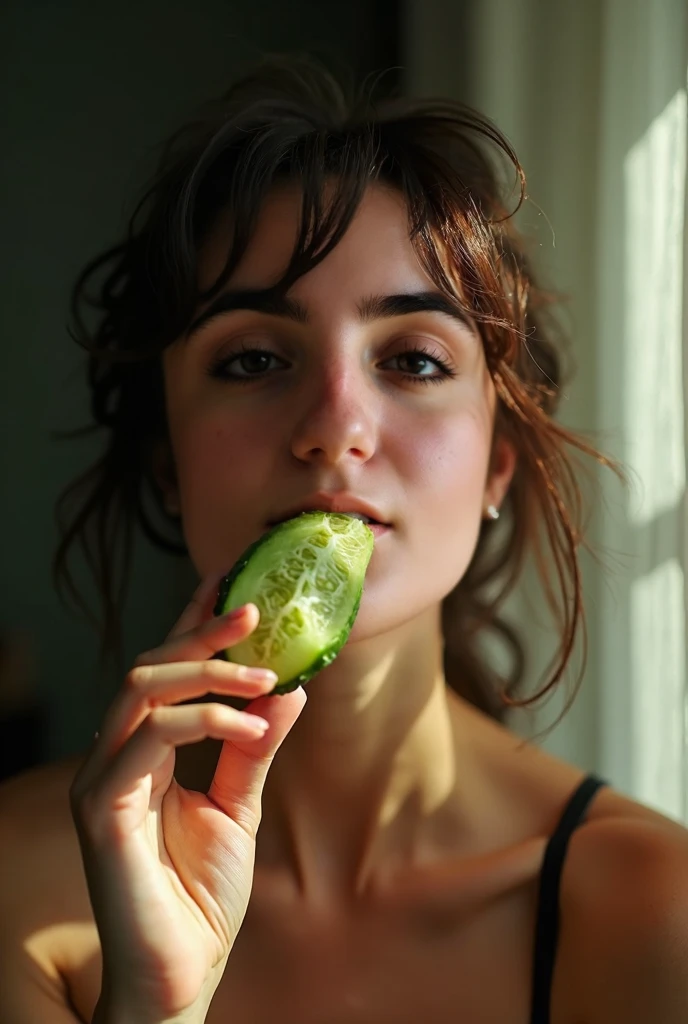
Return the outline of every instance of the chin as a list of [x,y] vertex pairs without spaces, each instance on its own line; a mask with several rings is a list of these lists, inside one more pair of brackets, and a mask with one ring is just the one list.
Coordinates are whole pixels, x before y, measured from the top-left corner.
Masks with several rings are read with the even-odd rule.
[[[438,613],[439,605],[409,607],[408,603],[400,606],[397,593],[394,600],[383,600],[371,592],[364,592],[358,613],[346,645],[361,643],[377,639],[385,639],[398,643],[408,636],[409,627],[414,623],[420,624],[424,620],[430,623]],[[404,631],[396,636],[399,631]]]

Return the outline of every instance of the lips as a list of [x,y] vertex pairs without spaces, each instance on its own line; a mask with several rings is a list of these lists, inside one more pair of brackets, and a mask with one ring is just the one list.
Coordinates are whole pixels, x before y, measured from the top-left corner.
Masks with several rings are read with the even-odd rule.
[[384,513],[371,504],[355,495],[345,492],[330,493],[326,492],[319,492],[304,499],[300,502],[288,508],[270,521],[268,525],[272,526],[305,512],[312,511],[350,513],[358,513],[365,516],[370,521],[368,525],[389,528],[391,525]]
[[382,535],[391,531],[390,525],[375,523],[368,524],[369,528],[373,533],[376,539],[382,536]]

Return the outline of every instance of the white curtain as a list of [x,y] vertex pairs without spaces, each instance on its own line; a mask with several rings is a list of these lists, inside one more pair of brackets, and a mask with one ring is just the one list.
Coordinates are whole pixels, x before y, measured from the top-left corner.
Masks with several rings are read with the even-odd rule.
[[[591,525],[592,539],[603,548],[604,567],[584,559],[584,584],[589,623],[589,653],[583,685],[572,710],[542,743],[557,754],[604,775],[615,787],[688,823],[688,503],[686,495],[687,408],[686,153],[688,42],[688,3],[678,0],[409,0],[405,4],[405,64],[409,93],[453,95],[468,101],[493,118],[515,145],[526,171],[531,199],[520,219],[521,227],[535,237],[537,263],[547,281],[570,296],[565,316],[577,373],[562,397],[561,418],[567,425],[586,432],[607,452],[623,462],[631,476],[631,489],[624,490],[607,470],[599,473],[600,490]],[[551,625],[532,595],[533,578],[527,576],[509,611],[529,637],[533,682],[551,654]],[[535,716],[517,720],[517,728],[531,735],[554,720],[563,703],[561,693]]]

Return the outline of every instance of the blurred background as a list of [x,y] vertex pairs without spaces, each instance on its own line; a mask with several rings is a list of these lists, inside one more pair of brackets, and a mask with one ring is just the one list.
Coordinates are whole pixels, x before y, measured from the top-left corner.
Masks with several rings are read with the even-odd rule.
[[[688,824],[688,801],[686,409],[686,76],[688,65],[688,7],[684,0],[313,0],[194,0],[122,0],[114,6],[78,0],[6,0],[0,13],[0,103],[2,246],[0,457],[2,591],[0,595],[0,777],[85,748],[120,680],[103,678],[96,665],[97,639],[88,623],[58,603],[49,568],[57,537],[52,510],[59,491],[97,454],[99,437],[59,442],[52,434],[84,424],[89,414],[81,353],[66,332],[69,290],[83,263],[118,239],[138,188],[152,168],[155,147],[204,100],[222,91],[237,68],[266,52],[307,51],[364,74],[385,71],[383,90],[461,98],[492,117],[513,143],[528,176],[529,200],[519,214],[520,226],[534,238],[544,280],[567,296],[561,319],[571,335],[576,377],[563,396],[560,418],[626,464],[633,484],[628,492],[603,470],[589,526],[604,562],[583,556],[589,639],[586,670],[576,702],[562,721],[536,742],[585,769],[599,771],[618,788]],[[160,642],[189,596],[192,573],[142,540],[137,547],[125,626],[128,658]],[[530,641],[529,684],[534,690],[553,651],[550,623],[529,570],[508,611]],[[513,718],[519,732],[537,736],[558,718],[565,695],[562,691],[535,712]]]

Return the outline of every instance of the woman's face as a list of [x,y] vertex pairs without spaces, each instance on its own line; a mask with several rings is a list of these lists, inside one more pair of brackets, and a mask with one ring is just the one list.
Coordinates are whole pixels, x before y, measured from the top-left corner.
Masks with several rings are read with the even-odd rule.
[[[372,186],[344,238],[325,260],[290,288],[291,316],[238,308],[217,315],[165,351],[164,364],[169,427],[185,539],[199,575],[228,570],[242,551],[274,521],[318,491],[347,492],[372,505],[392,528],[377,539],[352,640],[397,627],[443,599],[454,587],[471,561],[485,504],[501,502],[514,465],[505,448],[493,476],[488,479],[495,397],[480,339],[470,326],[436,310],[382,316],[378,300],[394,295],[441,294],[423,270],[409,241],[406,209],[397,194]],[[295,189],[274,192],[263,208],[253,240],[226,290],[261,290],[279,279],[291,254],[297,231],[300,197]],[[229,225],[219,223],[202,256],[202,286],[214,282],[226,258]],[[443,374],[442,361],[454,375]]]

